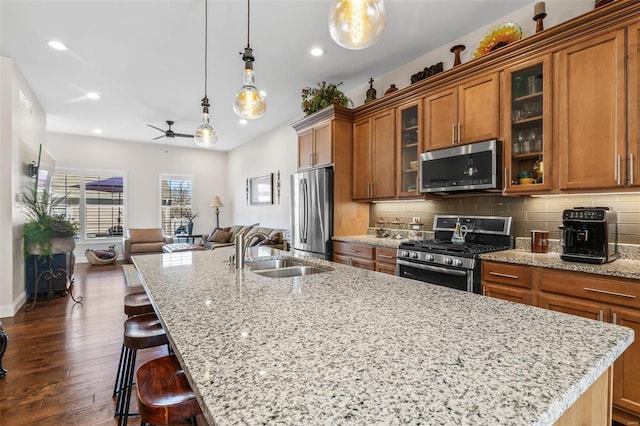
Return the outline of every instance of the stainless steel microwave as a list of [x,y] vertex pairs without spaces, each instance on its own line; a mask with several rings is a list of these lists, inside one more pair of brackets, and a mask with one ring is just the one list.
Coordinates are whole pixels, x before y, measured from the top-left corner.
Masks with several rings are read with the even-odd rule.
[[425,193],[449,192],[479,190],[501,189],[501,176],[502,144],[497,139],[464,145],[459,145],[448,148],[425,152],[420,155],[420,192]]

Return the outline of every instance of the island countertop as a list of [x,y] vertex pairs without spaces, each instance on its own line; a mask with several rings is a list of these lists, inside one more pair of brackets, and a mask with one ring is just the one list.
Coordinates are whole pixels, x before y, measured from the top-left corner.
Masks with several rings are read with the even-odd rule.
[[[133,258],[151,299],[210,424],[409,424],[550,425],[594,382],[633,341],[632,329],[332,263],[306,257],[306,261],[332,267],[333,271],[303,277],[274,279],[262,277],[246,269],[236,270],[227,263],[232,249],[137,256]],[[272,255],[271,249],[259,249],[254,255]]]

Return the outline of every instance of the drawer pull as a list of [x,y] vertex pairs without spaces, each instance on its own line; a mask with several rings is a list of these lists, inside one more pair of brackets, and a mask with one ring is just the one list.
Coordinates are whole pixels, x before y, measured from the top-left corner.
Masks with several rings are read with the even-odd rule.
[[378,257],[388,259],[393,259],[394,257],[392,256],[380,254],[378,254]]
[[347,252],[357,253],[359,251],[355,249],[351,249],[343,248],[342,251]]
[[602,309],[600,311],[599,309],[598,320],[599,321],[603,321],[604,317],[604,313]]
[[506,278],[515,279],[519,279],[519,276],[512,275],[500,273],[490,271],[489,274],[495,276]]
[[599,289],[589,288],[584,288],[585,291],[593,292],[598,293],[610,295],[623,297],[633,299],[637,298],[636,297],[635,295],[631,295],[627,294],[608,291]]
[[613,313],[612,323],[615,324],[617,324],[617,314],[615,313]]

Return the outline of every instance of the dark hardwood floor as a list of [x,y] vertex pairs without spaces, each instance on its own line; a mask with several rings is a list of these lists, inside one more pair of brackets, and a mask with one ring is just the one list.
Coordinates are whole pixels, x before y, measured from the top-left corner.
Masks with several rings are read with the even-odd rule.
[[[0,426],[27,425],[116,425],[118,418],[114,418],[115,400],[111,398],[122,343],[123,323],[126,318],[122,305],[127,286],[120,262],[113,265],[96,266],[87,264],[76,264],[74,295],[84,297],[82,304],[75,304],[69,296],[39,300],[32,312],[25,312],[22,308],[13,318],[1,318],[2,323],[9,339],[3,362],[8,374],[4,379],[0,379]],[[149,360],[167,353],[166,347],[138,351],[137,366]],[[129,425],[140,425],[140,418],[130,418]],[[137,411],[134,391],[131,407],[132,412]],[[207,425],[201,415],[198,419],[198,425]]]

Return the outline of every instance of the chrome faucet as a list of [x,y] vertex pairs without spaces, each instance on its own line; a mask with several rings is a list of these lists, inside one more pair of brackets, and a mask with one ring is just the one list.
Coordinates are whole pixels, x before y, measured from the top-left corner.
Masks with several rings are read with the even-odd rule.
[[242,235],[239,239],[236,235],[236,245],[235,264],[236,268],[243,268],[246,258],[246,252],[249,246],[248,243],[254,238],[269,239],[269,235],[262,232],[255,232],[243,237]]

